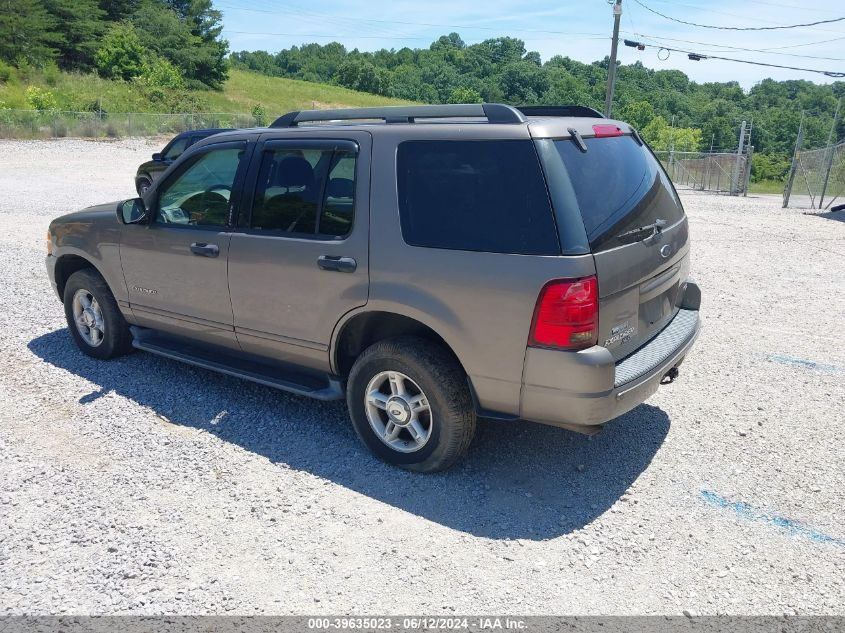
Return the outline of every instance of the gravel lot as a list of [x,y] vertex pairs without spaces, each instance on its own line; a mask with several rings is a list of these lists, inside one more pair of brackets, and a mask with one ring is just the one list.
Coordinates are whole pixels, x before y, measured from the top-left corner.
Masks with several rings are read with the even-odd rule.
[[366,613],[681,614],[845,614],[845,348],[841,336],[845,314],[845,213],[820,217],[780,208],[779,199],[682,194],[693,227],[694,274],[704,289],[705,330],[677,381],[591,439],[540,425],[484,423],[467,459],[449,473],[428,476],[406,473],[378,463],[358,445],[342,405],[315,402],[140,353],[107,364],[85,357],[73,346],[43,266],[45,232],[50,218],[87,205],[132,196],[134,168],[159,147],[141,139],[114,142],[66,141],[0,142],[0,304],[8,306],[0,337],[0,614],[233,613],[319,614]]

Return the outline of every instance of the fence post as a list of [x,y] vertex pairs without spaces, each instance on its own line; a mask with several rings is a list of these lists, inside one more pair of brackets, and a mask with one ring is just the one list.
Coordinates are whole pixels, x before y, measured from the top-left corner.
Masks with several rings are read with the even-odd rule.
[[827,146],[825,173],[823,184],[820,196],[818,208],[823,209],[823,202],[828,184],[830,172],[832,168],[834,152],[833,141],[836,128],[839,122],[842,99],[841,96],[838,102],[833,121],[829,134]]
[[746,157],[746,163],[745,180],[743,193],[743,197],[747,197],[749,187],[754,147],[753,145],[749,145],[748,150]]
[[731,182],[731,195],[739,195],[739,183],[741,163],[744,147],[746,131],[746,121],[742,121],[738,147]]
[[791,194],[795,175],[800,157],[800,153],[803,140],[803,133],[804,111],[802,110],[798,133],[795,146],[792,162],[788,179],[784,192],[782,208],[787,208]]

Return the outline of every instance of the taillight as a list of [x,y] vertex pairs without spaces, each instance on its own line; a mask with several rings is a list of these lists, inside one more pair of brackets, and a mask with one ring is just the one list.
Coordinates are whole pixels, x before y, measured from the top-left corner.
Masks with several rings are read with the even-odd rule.
[[592,126],[596,138],[609,137],[621,136],[624,134],[623,130],[614,124],[597,124]]
[[582,349],[596,344],[598,329],[598,293],[596,276],[573,280],[558,280],[547,283],[540,292],[535,309],[528,345],[566,349]]
[[52,246],[53,248],[52,237],[50,232],[48,229],[47,234],[47,255],[52,255]]

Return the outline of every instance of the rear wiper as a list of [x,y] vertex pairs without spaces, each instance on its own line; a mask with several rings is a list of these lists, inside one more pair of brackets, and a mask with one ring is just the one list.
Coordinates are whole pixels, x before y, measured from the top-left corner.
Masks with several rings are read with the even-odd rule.
[[567,130],[571,136],[572,140],[578,147],[582,153],[586,153],[588,150],[587,146],[582,137],[580,133],[575,129],[570,127]]
[[[617,236],[617,239],[624,242],[634,242],[650,238],[660,233],[667,224],[667,220],[657,218],[654,223],[628,231]],[[648,235],[641,237],[644,233],[648,233]]]

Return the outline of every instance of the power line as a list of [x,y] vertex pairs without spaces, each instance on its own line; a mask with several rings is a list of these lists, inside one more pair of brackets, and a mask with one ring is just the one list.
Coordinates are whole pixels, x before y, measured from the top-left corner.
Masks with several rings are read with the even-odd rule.
[[837,41],[845,40],[845,36],[807,43],[788,45],[776,47],[771,47],[760,50],[768,51],[772,51],[788,49],[811,46]]
[[788,53],[777,52],[775,49],[754,49],[696,41],[653,35],[644,34],[633,32],[627,32],[633,35],[652,41],[658,45],[663,41],[678,42],[692,44],[736,51],[759,53],[768,53],[773,55],[777,55],[829,61],[845,61],[845,58],[836,58]]
[[[715,59],[759,66],[769,67],[816,73],[835,78],[840,78],[845,77],[845,72],[831,71],[790,66],[725,57],[714,55],[704,55],[691,51],[673,48],[657,44],[651,46],[658,46],[659,51],[676,52],[687,54],[690,60],[699,61],[709,59]],[[645,46],[644,44],[627,40],[626,39],[625,44],[632,47]],[[668,59],[668,55],[663,60]]]
[[[221,7],[233,10],[278,15],[285,13],[293,12],[307,19],[311,16],[315,18],[344,22],[353,21],[369,23],[390,24],[477,30],[502,31],[502,27],[492,27],[472,25],[419,22],[356,17],[350,16],[331,16],[327,14],[289,8],[285,10],[273,10],[265,8],[245,7],[232,4],[220,4]],[[845,36],[818,41],[784,46],[755,49],[721,45],[638,33],[633,30],[627,32],[640,37],[660,40],[673,41],[733,50],[752,52],[765,52],[810,46],[843,40]],[[594,37],[598,40],[607,37],[597,33],[571,32],[541,29],[509,28],[509,32],[526,33],[535,33],[570,36],[574,35]],[[834,61],[841,61],[841,58],[835,58],[777,53],[782,55]],[[400,34],[395,32],[389,33],[397,39],[401,39]],[[407,36],[407,39],[429,39],[424,37]],[[627,12],[630,21],[631,12]],[[767,4],[760,1],[758,4]],[[316,37],[329,37],[320,35]]]
[[730,27],[714,25],[709,25],[685,21],[662,13],[646,5],[639,0],[634,0],[634,2],[643,8],[665,19],[679,23],[691,26],[721,30],[744,31],[755,31],[774,30],[798,28],[845,21],[845,17],[791,25],[783,25],[764,27]]
[[[801,6],[771,2],[760,0],[744,0],[745,3],[752,4],[803,11],[807,10],[807,6]],[[714,13],[718,13],[726,15],[734,15],[712,10],[710,7],[703,7],[699,5],[689,4],[684,4],[670,0],[656,0],[656,1],[669,4],[674,4],[684,6],[688,6],[697,9]],[[811,8],[814,12],[838,14],[840,12],[815,6]]]

